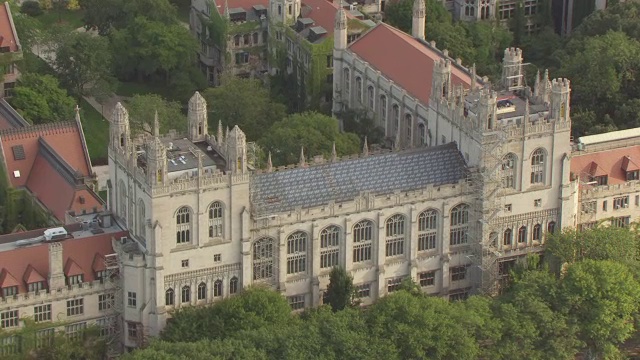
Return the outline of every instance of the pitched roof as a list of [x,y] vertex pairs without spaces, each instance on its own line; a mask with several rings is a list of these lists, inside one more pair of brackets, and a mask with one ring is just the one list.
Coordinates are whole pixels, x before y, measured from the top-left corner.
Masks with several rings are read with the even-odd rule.
[[[253,6],[258,5],[264,6],[265,8],[269,8],[269,0],[226,0],[227,5],[229,9],[241,8],[246,11],[252,11]],[[218,11],[220,15],[225,15],[225,0],[216,0],[215,3]]]
[[17,33],[14,26],[10,8],[8,1],[1,4],[4,6],[0,6],[0,47],[9,47],[11,52],[20,50],[20,45]]
[[[326,36],[329,37],[333,35],[335,18],[339,8],[339,6],[331,1],[323,0],[302,0],[302,7],[300,17],[305,18],[309,18],[313,20],[316,26],[321,26],[327,31]],[[353,15],[347,11],[347,19],[356,19]]]
[[[74,263],[74,266],[69,265],[69,270],[65,265],[65,273],[78,274],[77,269],[81,269],[85,282],[96,281],[95,274],[92,270],[94,259],[97,253],[103,257],[114,252],[112,245],[112,239],[127,235],[125,230],[105,233],[76,238],[72,238],[61,241],[63,256],[63,264]],[[2,278],[1,274],[5,271],[11,274],[25,274],[29,267],[47,280],[49,276],[49,254],[47,242],[31,246],[14,248],[6,251],[0,251],[0,285]],[[6,243],[5,238],[16,240],[17,233],[0,236],[0,244]],[[26,284],[18,281],[19,293],[27,292]],[[39,229],[37,234],[42,235],[44,229]],[[73,226],[66,226],[67,229],[76,228]],[[22,238],[26,237],[23,233]]]
[[40,282],[46,281],[46,279],[39,273],[32,267],[34,266],[29,265],[26,270],[23,277],[23,281],[27,284],[35,283]]
[[64,269],[64,273],[67,277],[71,276],[84,275],[84,270],[79,266],[76,263],[73,259],[69,258],[68,258],[65,265]]
[[[432,82],[432,75],[435,62],[446,57],[443,53],[430,45],[415,38],[385,23],[379,23],[378,25],[352,43],[348,48],[384,75],[423,103],[428,105],[431,92]],[[468,89],[471,85],[471,77],[469,72],[452,60],[452,83],[456,85],[461,84]]]
[[8,287],[19,286],[19,283],[15,278],[8,270],[4,269],[0,273],[0,288],[4,288]]
[[[79,129],[75,122],[61,122],[29,126],[29,127],[0,130],[0,138],[2,142],[2,149],[5,164],[12,186],[16,187],[25,186],[40,146],[38,141],[42,137],[69,166],[84,176],[90,176],[90,161],[86,155]],[[17,145],[22,145],[25,156],[23,160],[15,160],[11,148]],[[19,171],[19,177],[14,177],[14,171]]]
[[[574,154],[571,159],[571,171],[575,177],[579,177],[583,183],[591,181],[590,176],[597,176],[608,175],[608,185],[613,185],[627,182],[626,171],[624,167],[626,161],[633,164],[640,164],[640,146],[631,146],[629,147],[621,148],[585,154],[584,155]],[[597,172],[593,174],[594,164],[597,164]],[[630,160],[625,160],[627,156]]]
[[93,260],[92,267],[92,271],[97,272],[102,271],[106,269],[105,262],[105,258],[102,254],[96,253]]
[[19,128],[30,126],[31,125],[11,107],[4,99],[0,99],[0,130]]
[[289,211],[299,207],[308,207],[326,204],[331,201],[340,202],[356,198],[362,191],[377,194],[391,193],[395,191],[408,191],[423,188],[430,184],[435,185],[455,183],[464,178],[467,172],[465,163],[455,143],[409,151],[382,154],[308,167],[258,174],[253,178],[251,186],[256,190],[252,205],[260,211],[273,212]]

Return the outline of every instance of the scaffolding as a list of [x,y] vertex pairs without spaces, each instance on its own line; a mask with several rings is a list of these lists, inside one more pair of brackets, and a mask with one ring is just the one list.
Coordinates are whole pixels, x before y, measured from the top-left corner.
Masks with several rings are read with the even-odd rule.
[[482,136],[482,158],[480,166],[473,174],[472,182],[476,196],[475,203],[477,204],[478,224],[477,224],[474,244],[477,248],[470,257],[478,272],[474,286],[479,292],[490,295],[499,292],[499,285],[497,267],[498,259],[503,255],[498,251],[499,225],[499,216],[504,207],[503,180],[502,176],[504,145],[507,141],[507,134],[498,126],[496,130],[489,132],[485,132]]
[[110,300],[111,311],[112,315],[106,319],[106,329],[107,359],[116,359],[122,352],[122,324],[121,320],[123,303],[122,292],[122,280],[118,255],[114,253],[105,256],[106,279],[111,284],[112,298]]

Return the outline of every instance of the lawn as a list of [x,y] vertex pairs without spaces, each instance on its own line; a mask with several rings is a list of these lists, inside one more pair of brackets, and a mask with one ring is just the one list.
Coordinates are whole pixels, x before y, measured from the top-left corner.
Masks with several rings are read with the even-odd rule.
[[109,124],[107,120],[103,118],[101,114],[92,107],[86,100],[82,99],[80,103],[82,124],[89,153],[93,166],[106,165],[108,161],[107,151],[109,142]]
[[125,97],[132,97],[136,95],[156,94],[168,100],[173,100],[171,94],[170,95],[171,89],[166,86],[158,86],[152,83],[124,82],[119,82],[115,91],[116,94]]
[[41,15],[35,18],[46,27],[49,27],[55,24],[64,24],[76,29],[84,25],[83,16],[83,10],[64,10],[60,11],[56,10],[50,10]]

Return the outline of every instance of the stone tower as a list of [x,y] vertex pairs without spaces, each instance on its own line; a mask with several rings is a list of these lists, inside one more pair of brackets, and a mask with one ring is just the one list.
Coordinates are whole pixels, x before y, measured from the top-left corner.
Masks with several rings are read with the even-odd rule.
[[116,105],[112,115],[112,120],[110,126],[110,145],[112,149],[121,151],[127,153],[130,142],[130,137],[129,116],[127,111],[119,101]]
[[570,121],[570,81],[567,79],[554,79],[551,83],[550,110],[550,120],[566,121]]
[[502,75],[502,85],[504,89],[513,90],[523,87],[523,61],[522,50],[518,48],[507,48],[504,53]]
[[426,10],[425,0],[415,0],[413,5],[412,26],[412,36],[418,39],[425,40],[425,32]]
[[167,181],[167,156],[165,147],[160,140],[159,129],[159,123],[157,111],[156,110],[153,129],[154,133],[152,139],[147,145],[146,159],[147,161],[147,180],[150,186],[159,185],[164,185]]
[[479,104],[478,111],[478,125],[482,131],[492,131],[496,129],[497,123],[497,96],[496,92],[487,89],[483,89],[480,94]]
[[451,80],[451,63],[450,59],[441,59],[434,64],[432,84],[432,91],[431,96],[433,100],[448,99],[450,96],[452,91]]
[[346,70],[344,70],[345,65],[342,59],[343,53],[347,46],[347,32],[348,28],[346,12],[342,6],[337,12],[335,17],[334,28],[333,70],[333,105],[332,112],[335,117],[342,109],[343,103],[348,99],[343,99],[342,94],[346,79],[343,78],[351,73],[345,74]]
[[301,0],[269,0],[270,7],[269,18],[275,23],[286,25],[291,25],[295,23],[297,19],[300,14],[301,8]]
[[347,17],[345,9],[341,6],[336,14],[334,28],[334,50],[342,50],[346,49],[347,45]]
[[243,174],[247,172],[247,152],[246,137],[243,131],[236,125],[229,133],[226,139],[228,170],[235,174]]
[[207,105],[205,100],[198,91],[189,99],[188,108],[188,132],[189,140],[193,142],[200,142],[205,140],[208,133],[207,112]]

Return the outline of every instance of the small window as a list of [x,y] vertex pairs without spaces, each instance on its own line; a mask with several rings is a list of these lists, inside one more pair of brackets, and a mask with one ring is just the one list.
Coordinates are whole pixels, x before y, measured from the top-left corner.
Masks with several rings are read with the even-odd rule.
[[137,324],[133,322],[127,322],[127,333],[130,340],[134,340],[136,339],[138,335],[137,328]]
[[35,322],[39,322],[50,321],[51,319],[51,304],[48,304],[44,305],[34,306],[34,320]]
[[506,204],[505,207],[505,212],[511,212],[512,210],[512,204]]
[[221,254],[214,254],[214,262],[221,262]]
[[289,304],[292,310],[300,310],[305,308],[305,295],[294,295],[296,296],[291,296],[287,298]]
[[451,280],[452,281],[460,281],[465,279],[466,277],[466,270],[467,272],[466,266],[457,266],[459,267],[454,267],[450,268]]
[[128,292],[127,299],[127,306],[130,307],[135,308],[137,305],[137,296],[136,292]]
[[364,284],[356,286],[355,289],[355,297],[358,298],[365,298],[370,297],[371,289],[371,284],[367,283],[369,284]]
[[608,176],[606,175],[602,175],[604,176],[598,176],[594,178],[594,181],[596,181],[598,185],[599,186],[603,186],[608,185]]
[[397,278],[388,279],[387,282],[387,292],[390,293],[399,290],[400,287],[403,279],[402,277],[399,277]]
[[67,316],[73,316],[80,315],[84,314],[84,303],[83,298],[78,298],[80,299],[75,299],[69,300],[66,302],[67,308]]
[[16,146],[12,146],[12,149],[14,160],[24,160],[26,157],[23,145],[14,145]]
[[628,171],[626,175],[627,175],[627,181],[638,180],[640,179],[639,174],[640,176],[640,171],[636,171],[638,170],[634,171]]
[[535,199],[534,202],[534,207],[541,207],[542,205],[542,200],[540,199]]
[[18,310],[9,310],[11,311],[7,311],[0,313],[0,328],[8,328],[15,327],[19,325],[19,319]]
[[105,311],[110,309],[113,307],[115,299],[115,295],[112,293],[108,294],[102,294],[98,296],[98,305],[99,311]]
[[427,272],[423,272],[418,274],[419,278],[419,283],[421,287],[425,287],[432,286],[435,284],[435,271],[431,271]]
[[602,209],[603,211],[607,211],[607,200],[604,200],[602,204]]
[[181,267],[184,268],[188,268],[189,266],[189,261],[188,259],[186,260],[182,260],[181,263]]
[[619,197],[615,197],[614,200],[613,204],[614,210],[628,208],[629,204],[629,196],[623,196]]

